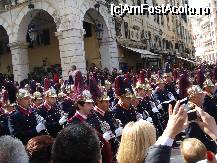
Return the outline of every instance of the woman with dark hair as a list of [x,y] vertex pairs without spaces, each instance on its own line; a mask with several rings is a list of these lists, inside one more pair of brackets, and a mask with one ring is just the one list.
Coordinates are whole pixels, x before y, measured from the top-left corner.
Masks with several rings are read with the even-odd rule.
[[45,135],[41,136],[38,136],[33,138],[29,140],[26,146],[26,150],[29,157],[29,163],[51,163],[51,152],[52,146],[54,142],[54,139],[52,137]]

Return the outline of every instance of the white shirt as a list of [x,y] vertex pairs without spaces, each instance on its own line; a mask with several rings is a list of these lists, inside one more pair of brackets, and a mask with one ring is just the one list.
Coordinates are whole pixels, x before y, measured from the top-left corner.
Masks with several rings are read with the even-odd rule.
[[166,136],[163,136],[159,137],[155,144],[156,145],[162,145],[172,147],[174,141],[175,140],[171,138]]

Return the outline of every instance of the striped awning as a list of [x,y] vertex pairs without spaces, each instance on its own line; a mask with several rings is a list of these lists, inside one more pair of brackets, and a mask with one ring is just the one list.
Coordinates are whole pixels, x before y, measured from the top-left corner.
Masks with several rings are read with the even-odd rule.
[[134,48],[130,47],[122,46],[123,47],[134,52],[136,52],[140,54],[141,54],[141,58],[160,58],[162,57],[158,54],[153,53],[147,50],[143,49]]
[[181,59],[195,64],[198,64],[198,62],[193,61],[186,58],[181,57],[177,56],[178,59]]

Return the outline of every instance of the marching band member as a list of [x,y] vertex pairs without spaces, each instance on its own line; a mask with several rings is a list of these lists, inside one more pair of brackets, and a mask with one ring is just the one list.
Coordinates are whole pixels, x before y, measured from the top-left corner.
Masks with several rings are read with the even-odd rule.
[[213,82],[209,79],[206,79],[203,85],[203,89],[205,93],[204,104],[203,102],[204,111],[205,111],[209,114],[215,118],[215,119],[217,123],[217,102],[215,97],[214,99],[214,86]]
[[[91,114],[91,110],[93,109],[93,102],[94,102],[91,95],[90,91],[86,90],[85,90],[82,92],[83,93],[74,98],[76,99],[75,102],[76,113],[75,114],[73,117],[69,117],[67,121],[68,121],[68,123],[67,125],[77,124],[79,123],[83,123],[87,121],[87,117]],[[98,132],[98,135],[99,139],[103,145],[102,148],[102,157],[103,163],[110,163],[112,159],[111,145],[110,144],[107,140],[104,139],[102,135]],[[80,92],[82,91],[78,90],[76,91]],[[76,81],[76,78],[75,79]]]
[[144,84],[142,85],[138,83],[137,86],[137,91],[140,97],[142,97],[138,106],[137,107],[138,112],[143,113],[145,111],[147,111],[149,116],[152,118],[152,121],[155,126],[157,130],[157,135],[160,136],[162,134],[163,130],[162,124],[163,120],[161,119],[161,115],[159,111],[159,109],[152,99],[151,93],[152,95],[152,89],[150,85],[148,84]]
[[132,121],[136,121],[137,120],[135,111],[136,110],[131,107],[131,101],[132,93],[126,89],[125,88],[123,78],[120,76],[118,76],[115,80],[115,94],[118,100],[118,104],[113,108],[112,112],[115,116],[115,118],[120,120],[124,127],[128,122]]
[[75,116],[69,117],[68,121],[68,125],[73,124],[81,123],[87,120],[87,116],[92,113],[91,112],[91,111],[93,108],[93,102],[90,92],[88,90],[84,90],[81,95],[78,96],[76,102],[75,100],[75,105],[76,111],[74,115]]
[[74,108],[74,103],[73,99],[66,94],[62,92],[61,91],[58,95],[58,104],[61,109],[62,113],[67,115],[67,117],[71,117],[74,116],[74,115],[76,111],[75,106]]
[[17,107],[15,112],[10,115],[9,120],[9,124],[10,133],[21,140],[25,145],[28,141],[30,139],[36,136],[40,135],[41,131],[45,130],[45,125],[41,123],[38,124],[37,122],[36,115],[32,112],[31,111],[30,106],[31,102],[31,98],[30,95],[27,90],[21,89],[20,89],[17,95]]
[[171,92],[175,99],[178,99],[178,95],[176,91],[176,87],[175,86],[176,82],[177,81],[173,80],[173,76],[172,75],[174,74],[172,74],[170,66],[168,62],[166,63],[165,64],[165,71],[163,75],[164,81],[165,81],[165,85],[164,87],[166,88],[164,88],[167,92]]
[[59,121],[61,118],[61,111],[57,104],[56,97],[57,99],[57,95],[55,89],[53,89],[52,87],[46,91],[45,94],[45,100],[43,104],[41,105],[37,111],[38,114],[43,117],[45,121],[45,125],[47,130],[50,135],[51,136],[56,137],[57,133],[62,129],[62,125],[64,124],[60,124]]
[[[117,151],[119,142],[118,139],[121,136],[122,132],[122,128],[120,122],[116,119],[114,117],[110,111],[109,110],[109,98],[107,95],[106,89],[103,87],[101,87],[101,91],[96,95],[98,96],[95,101],[95,105],[93,111],[92,109],[92,114],[89,115],[87,121],[90,125],[96,129],[99,133],[103,135],[103,138],[111,143],[112,147],[113,155],[115,156]],[[90,86],[91,87],[98,87],[98,85],[96,83]]]
[[39,92],[37,91],[33,93],[32,100],[32,108],[37,109],[42,105],[43,101],[42,94]]

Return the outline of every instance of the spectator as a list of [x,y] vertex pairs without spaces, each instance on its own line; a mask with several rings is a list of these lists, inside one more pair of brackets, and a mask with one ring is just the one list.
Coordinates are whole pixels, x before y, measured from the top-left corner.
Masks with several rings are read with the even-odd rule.
[[[149,149],[148,154],[146,158],[145,163],[170,163],[171,147],[173,142],[176,135],[180,133],[181,131],[187,127],[188,123],[186,123],[187,117],[187,113],[183,107],[180,107],[180,102],[178,101],[173,110],[171,104],[169,107],[169,119],[168,124],[163,134],[157,141],[154,146],[153,146]],[[200,121],[197,122],[201,129],[214,140],[216,141],[217,139],[217,126],[214,118],[200,108],[199,107],[195,107],[200,117]],[[212,163],[217,163],[215,156],[212,152],[208,151],[207,154],[207,158],[209,160],[204,162]],[[204,160],[199,162],[201,162],[201,163],[205,161]]]
[[53,163],[99,163],[101,159],[100,146],[100,144],[97,136],[95,131],[88,125],[86,123],[83,123],[79,124],[73,124],[65,128],[59,133],[53,146],[52,156],[53,160]]
[[195,138],[187,138],[189,139],[185,139],[181,144],[180,149],[185,161],[185,163],[194,163],[198,161],[206,159],[206,154],[207,150],[204,144],[199,140]]
[[10,136],[3,136],[1,137],[0,138],[0,163],[29,163],[28,155],[27,154],[25,150],[25,148],[21,141],[17,139]]
[[186,110],[182,107],[180,107],[180,102],[178,101],[173,109],[171,103],[169,106],[169,121],[168,121],[166,129],[165,128],[164,132],[161,137],[160,136],[154,146],[150,147],[146,158],[145,159],[145,163],[168,163],[170,162],[171,150],[172,145],[177,134],[178,134],[182,131],[187,128],[188,124],[187,119],[187,114]]
[[150,146],[151,146],[155,143],[156,139],[156,130],[154,126],[149,122],[142,120],[140,120],[136,122],[129,122],[125,127],[123,131],[121,141],[118,152],[117,157],[118,162],[121,163],[140,163],[144,162],[144,159]]
[[30,161],[30,163],[50,163],[51,161],[51,152],[52,146],[54,142],[54,139],[52,137],[45,135],[41,136],[38,136],[33,138],[28,141],[26,148],[26,150],[28,154]]

